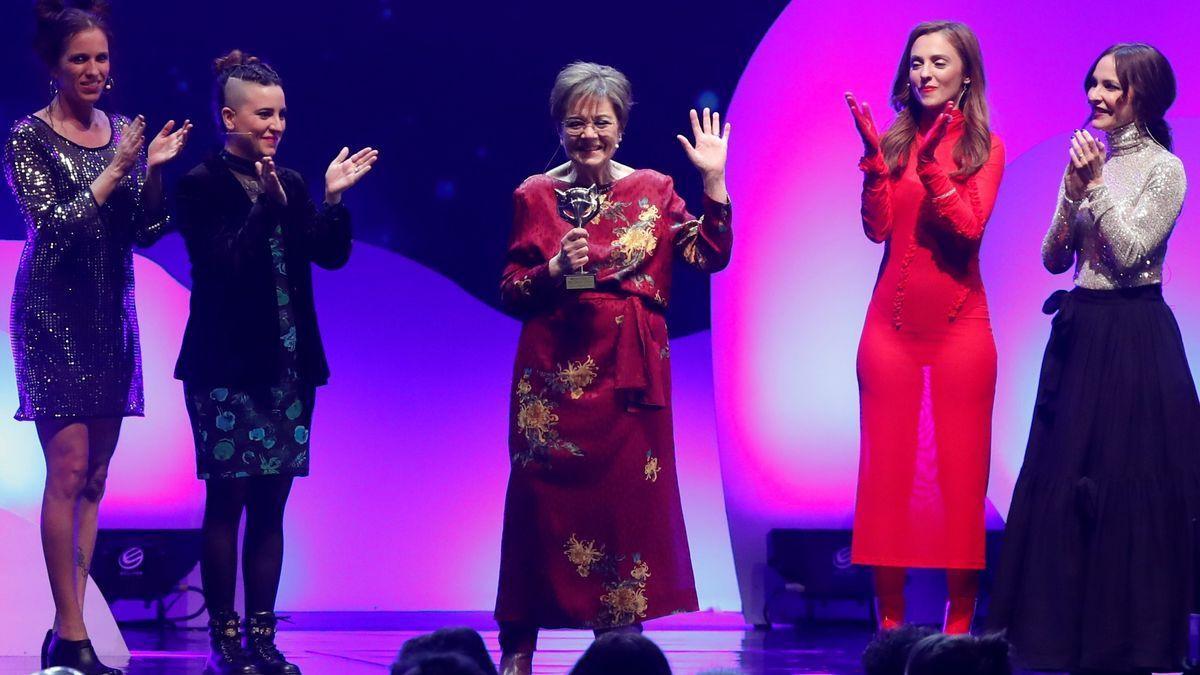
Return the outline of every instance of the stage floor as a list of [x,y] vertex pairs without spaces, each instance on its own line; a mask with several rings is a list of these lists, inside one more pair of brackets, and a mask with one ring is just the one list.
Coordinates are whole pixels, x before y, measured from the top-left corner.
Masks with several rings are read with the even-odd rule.
[[[861,674],[860,655],[872,636],[867,622],[814,623],[760,630],[745,625],[739,613],[700,612],[648,622],[645,633],[664,650],[676,675],[692,675],[713,670],[735,673],[780,675],[798,673]],[[277,643],[306,675],[350,675],[387,673],[401,646],[410,638],[442,627],[466,626],[479,630],[496,661],[500,657],[495,626],[487,612],[398,613],[370,612],[292,614],[281,627]],[[130,675],[201,675],[207,651],[207,633],[197,629],[168,629],[122,628],[133,658],[128,663],[110,662]],[[535,675],[567,674],[593,638],[589,631],[561,630],[542,633],[534,666]],[[38,670],[36,657],[0,657],[0,675],[28,675]]]
[[[716,669],[755,674],[816,673],[860,673],[859,658],[870,637],[866,624],[816,625],[802,628],[778,627],[769,631],[752,629],[742,624],[740,615],[703,613],[686,617],[674,617],[648,623],[646,634],[665,651],[676,675],[688,675]],[[404,616],[350,613],[295,616],[293,625],[282,624],[278,640],[281,648],[308,675],[349,675],[386,673],[405,640],[443,626],[467,625],[479,629],[495,659],[499,659],[496,631],[483,614],[456,613]],[[128,675],[200,675],[207,652],[206,634],[198,630],[168,630],[122,629],[133,657],[128,664],[110,663],[125,668]],[[566,674],[593,639],[590,631],[545,631],[540,638],[534,670],[535,674]],[[27,675],[37,670],[37,658],[0,658],[0,675]]]

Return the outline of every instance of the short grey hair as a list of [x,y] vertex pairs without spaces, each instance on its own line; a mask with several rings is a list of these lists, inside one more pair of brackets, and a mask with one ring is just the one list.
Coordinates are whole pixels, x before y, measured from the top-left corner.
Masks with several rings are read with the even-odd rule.
[[577,61],[566,66],[558,73],[550,95],[550,112],[555,122],[560,124],[565,118],[569,107],[580,98],[591,97],[606,97],[614,108],[620,128],[625,128],[633,102],[630,82],[623,73],[612,67],[589,62]]

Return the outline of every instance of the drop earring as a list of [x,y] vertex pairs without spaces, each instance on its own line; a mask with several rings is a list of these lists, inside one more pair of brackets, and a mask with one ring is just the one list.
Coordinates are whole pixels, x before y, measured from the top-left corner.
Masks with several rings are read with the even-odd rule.
[[115,82],[112,77],[108,77],[105,82],[104,87],[104,91],[110,91],[113,89]]

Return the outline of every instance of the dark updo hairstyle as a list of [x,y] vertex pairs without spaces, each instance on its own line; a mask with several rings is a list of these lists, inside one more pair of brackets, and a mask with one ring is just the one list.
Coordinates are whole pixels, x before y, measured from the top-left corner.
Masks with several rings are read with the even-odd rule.
[[226,105],[225,86],[231,78],[267,86],[282,86],[282,80],[276,71],[263,60],[235,48],[229,53],[214,60],[215,82],[213,100],[213,108],[218,128],[224,130],[221,111]]
[[71,37],[90,28],[99,28],[110,41],[112,36],[108,21],[110,3],[106,0],[36,0],[34,7],[37,24],[34,42],[35,51],[39,57],[48,67],[53,68],[57,65],[64,52]]
[[939,633],[920,640],[914,645],[909,655],[905,671],[906,675],[1011,675],[1010,646],[1002,634],[992,634],[978,637],[967,634],[953,635]]
[[1156,141],[1168,150],[1172,150],[1172,134],[1164,115],[1176,98],[1176,81],[1173,70],[1165,56],[1153,46],[1143,43],[1118,43],[1105,50],[1095,61],[1085,77],[1084,86],[1085,92],[1096,85],[1094,71],[1100,60],[1109,55],[1113,56],[1123,96],[1128,96],[1132,87],[1134,93],[1132,101],[1137,123]]

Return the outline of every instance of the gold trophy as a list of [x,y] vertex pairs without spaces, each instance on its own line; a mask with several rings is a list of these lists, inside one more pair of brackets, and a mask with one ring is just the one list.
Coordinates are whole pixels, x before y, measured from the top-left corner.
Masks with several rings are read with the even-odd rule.
[[[574,187],[564,190],[555,190],[557,195],[559,215],[576,228],[583,228],[598,214],[600,207],[600,191],[594,183],[590,188]],[[588,290],[596,288],[596,275],[587,271],[582,267],[565,276],[565,286],[567,290]]]

